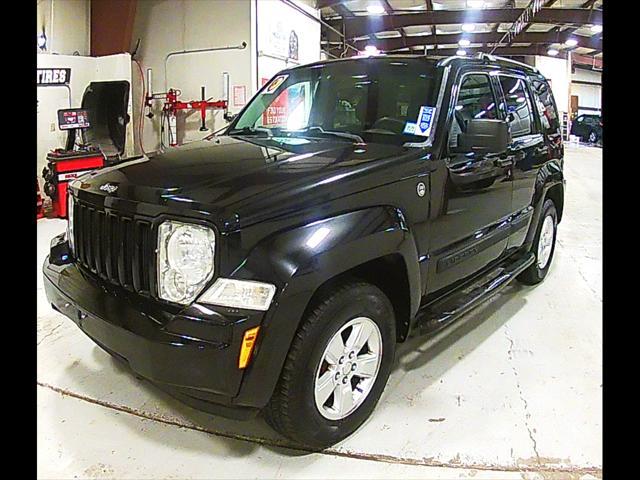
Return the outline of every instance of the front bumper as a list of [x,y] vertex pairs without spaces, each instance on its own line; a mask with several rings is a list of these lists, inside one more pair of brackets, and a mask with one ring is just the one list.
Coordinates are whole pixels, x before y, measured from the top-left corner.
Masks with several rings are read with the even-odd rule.
[[196,408],[227,417],[242,419],[253,417],[263,405],[234,404],[234,399],[240,391],[245,370],[238,369],[237,363],[244,331],[261,324],[265,312],[239,311],[222,307],[218,309],[196,305],[181,309],[131,293],[87,273],[74,263],[62,263],[53,249],[43,267],[45,292],[51,306],[73,320],[85,334],[106,351],[125,362],[139,375],[148,379],[167,392]]

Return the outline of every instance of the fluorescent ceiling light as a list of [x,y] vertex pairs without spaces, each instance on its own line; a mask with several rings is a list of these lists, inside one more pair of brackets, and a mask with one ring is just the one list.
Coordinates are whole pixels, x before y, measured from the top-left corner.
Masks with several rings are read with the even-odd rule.
[[372,5],[368,5],[367,8],[367,12],[371,14],[378,15],[379,15],[385,12],[385,10],[383,6],[378,4],[374,4]]
[[551,48],[549,50],[548,48],[547,54],[550,56],[557,56],[559,53],[559,51],[555,49]]
[[463,24],[462,26],[462,30],[465,32],[471,32],[475,30],[475,25],[473,24]]
[[364,54],[367,55],[371,55],[373,56],[378,55],[381,53],[380,52],[376,46],[372,45],[367,45],[364,50]]
[[575,38],[571,38],[566,40],[565,45],[571,47],[575,47],[578,43],[578,42]]
[[460,39],[458,43],[460,47],[468,47],[470,44],[470,40],[466,39]]
[[456,55],[459,56],[464,56],[466,55],[466,51],[463,49],[459,49],[458,51],[457,49]]
[[485,5],[485,1],[483,0],[467,0],[467,6],[468,8],[479,9],[484,7]]
[[601,25],[593,25],[591,28],[591,32],[596,33],[601,33],[603,30],[603,26]]

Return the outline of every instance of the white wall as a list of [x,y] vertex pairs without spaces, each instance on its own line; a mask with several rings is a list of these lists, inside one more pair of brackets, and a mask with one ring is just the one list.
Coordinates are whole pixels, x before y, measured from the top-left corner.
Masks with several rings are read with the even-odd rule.
[[[571,88],[571,95],[578,95],[579,107],[590,107],[598,109],[596,110],[579,108],[578,114],[587,113],[599,113],[601,107],[602,83],[601,72],[593,71],[579,68],[575,68],[575,70],[571,77],[572,81]],[[574,81],[583,81],[595,83],[599,83],[601,85],[587,85],[576,83]]]
[[551,82],[551,86],[559,112],[569,112],[569,102],[570,82],[571,78],[569,64],[568,60],[554,58],[545,56],[535,56],[535,67]]
[[[200,53],[172,56],[169,61],[166,75],[167,87],[181,90],[180,100],[200,100],[200,86],[205,85],[207,98],[221,99],[223,95],[223,71],[230,74],[230,111],[237,114],[244,105],[234,103],[234,87],[244,88],[247,102],[260,86],[260,78],[268,78],[292,63],[268,57],[259,53],[286,57],[290,31],[295,29],[299,43],[299,64],[320,60],[320,25],[279,0],[145,0],[138,3],[132,38],[132,48],[141,38],[141,42],[136,58],[140,61],[145,76],[147,68],[153,68],[153,90],[157,93],[165,91],[164,61],[167,54],[175,51],[240,45],[243,41],[247,43],[246,49]],[[177,121],[179,143],[197,140],[226,125],[222,111],[210,111],[206,112],[208,132],[200,132],[200,119],[198,111],[180,112]],[[154,101],[153,118],[144,117],[143,139],[146,153],[160,148],[160,129],[162,100]],[[138,69],[134,66],[134,116],[137,123],[140,113],[141,77]],[[317,17],[320,13],[302,2],[297,3]]]
[[36,47],[38,53],[55,53],[63,55],[79,55],[86,56],[90,54],[90,0],[37,0],[37,35],[41,35],[43,28],[47,39],[47,49],[43,51]]
[[[57,129],[57,109],[77,108],[81,106],[82,97],[87,86],[93,81],[124,80],[131,82],[131,59],[129,54],[122,54],[100,57],[90,57],[70,55],[53,55],[43,54],[37,56],[37,68],[71,68],[71,76],[69,88],[60,86],[42,86],[37,88],[37,172],[40,177],[46,162],[46,156],[49,151],[56,148],[64,148],[66,141],[67,133]],[[127,128],[125,155],[134,155],[132,128]],[[128,113],[132,116],[132,100],[130,94]]]
[[[138,2],[132,38],[132,47],[140,37],[141,42],[136,58],[141,62],[145,77],[147,68],[153,68],[153,89],[156,93],[165,91],[165,75],[164,71],[165,57],[171,52],[177,51],[240,45],[243,41],[247,43],[246,49],[200,53],[173,56],[169,59],[166,75],[166,86],[181,90],[180,101],[199,100],[201,96],[200,86],[205,85],[207,98],[221,99],[223,95],[223,72],[229,72],[231,93],[234,86],[244,86],[249,99],[252,89],[252,63],[251,24],[251,0],[147,0]],[[200,139],[226,124],[221,110],[208,110],[206,124],[210,132],[199,132],[200,117],[197,111],[181,112],[178,117],[179,140],[184,143]],[[144,148],[147,153],[160,148],[160,128],[162,100],[154,101],[153,119],[144,118]],[[135,119],[139,119],[140,101],[140,73],[134,65],[134,91]],[[238,112],[242,106],[234,106],[231,98],[230,112]]]
[[[263,79],[269,79],[279,71],[290,67],[320,60],[320,24],[279,0],[257,0],[258,78],[260,88]],[[289,58],[289,40],[292,31],[296,33],[298,41],[298,59]],[[299,1],[295,3],[318,19],[320,12]]]

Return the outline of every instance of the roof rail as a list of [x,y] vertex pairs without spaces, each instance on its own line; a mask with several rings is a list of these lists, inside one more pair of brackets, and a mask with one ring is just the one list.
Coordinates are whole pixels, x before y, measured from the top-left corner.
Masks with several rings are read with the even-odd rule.
[[447,57],[440,60],[437,65],[440,66],[445,66],[452,61],[456,59],[472,58],[484,61],[509,63],[520,66],[535,73],[540,73],[537,68],[527,64],[508,58],[497,56],[483,52],[477,52],[473,57],[469,57],[459,56],[456,55]]
[[496,61],[494,62],[500,61],[505,63],[509,63],[517,65],[523,67],[536,73],[539,73],[539,70],[537,68],[527,64],[508,58],[493,55],[482,52],[479,52],[473,57],[485,61]]

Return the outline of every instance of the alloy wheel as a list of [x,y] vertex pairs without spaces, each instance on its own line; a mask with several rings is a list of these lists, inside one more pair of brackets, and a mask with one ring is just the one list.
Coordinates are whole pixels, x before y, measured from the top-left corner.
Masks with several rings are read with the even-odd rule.
[[537,256],[537,264],[539,269],[544,269],[549,261],[553,246],[555,225],[553,217],[548,214],[545,218],[542,226],[538,243]]
[[334,334],[328,343],[317,369],[314,381],[314,394],[316,406],[321,415],[330,420],[339,420],[348,416],[353,412],[365,401],[375,382],[382,361],[382,336],[377,324],[371,319],[367,317],[357,317],[346,323],[339,331]]

